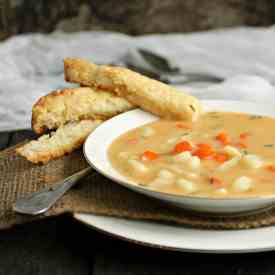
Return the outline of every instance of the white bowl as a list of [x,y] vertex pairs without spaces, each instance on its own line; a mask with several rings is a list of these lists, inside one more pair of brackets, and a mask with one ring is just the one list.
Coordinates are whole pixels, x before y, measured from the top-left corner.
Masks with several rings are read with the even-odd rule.
[[[251,211],[261,210],[271,206],[275,201],[275,194],[271,196],[244,198],[215,198],[199,197],[169,194],[148,189],[139,185],[122,175],[112,167],[107,152],[109,147],[113,140],[122,134],[132,129],[154,121],[160,119],[149,113],[143,111],[139,109],[136,109],[117,116],[105,122],[89,135],[84,146],[84,154],[89,164],[100,173],[117,183],[122,185],[132,190],[162,201],[188,210],[197,211],[202,213],[224,215],[235,215],[246,214]],[[207,100],[202,102],[204,107],[205,111],[222,111],[241,112],[272,117],[275,117],[275,109],[273,106],[242,101]]]

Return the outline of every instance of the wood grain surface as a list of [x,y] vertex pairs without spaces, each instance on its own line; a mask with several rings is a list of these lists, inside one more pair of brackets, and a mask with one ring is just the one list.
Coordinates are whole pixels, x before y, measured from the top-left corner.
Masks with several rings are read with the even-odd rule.
[[[65,215],[56,218],[52,218],[14,227],[8,230],[0,231],[0,275],[20,274],[41,275],[81,274],[88,275],[155,275],[169,274],[174,275],[222,275],[267,275],[275,274],[275,252],[271,252],[247,254],[223,255],[187,253],[165,251],[147,247],[143,247],[136,244],[126,242],[106,236],[74,220],[69,216]],[[34,137],[30,130],[11,133],[0,133],[0,148],[15,144],[27,138]]]

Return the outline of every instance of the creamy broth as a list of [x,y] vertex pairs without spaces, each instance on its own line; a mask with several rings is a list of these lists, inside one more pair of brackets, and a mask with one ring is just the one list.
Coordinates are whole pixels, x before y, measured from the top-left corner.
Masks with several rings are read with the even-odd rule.
[[111,145],[108,152],[109,158],[114,168],[123,175],[143,186],[157,191],[181,195],[187,195],[205,197],[250,197],[270,195],[275,195],[275,119],[271,118],[240,113],[220,112],[210,112],[205,114],[197,121],[192,124],[180,121],[174,121],[160,120],[132,130],[118,137]]

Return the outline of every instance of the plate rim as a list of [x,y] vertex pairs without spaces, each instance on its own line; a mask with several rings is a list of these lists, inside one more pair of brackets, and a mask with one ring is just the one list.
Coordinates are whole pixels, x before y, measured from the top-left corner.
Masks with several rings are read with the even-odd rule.
[[[191,248],[175,247],[164,245],[159,245],[161,244],[147,242],[132,238],[126,237],[122,234],[111,232],[103,226],[99,226],[89,222],[89,221],[85,220],[84,216],[90,216],[97,217],[98,215],[94,214],[78,213],[73,213],[73,218],[85,225],[99,232],[111,237],[124,241],[147,247],[153,248],[170,251],[185,252],[190,253],[213,254],[232,254],[253,253],[266,252],[271,251],[275,251],[275,245],[252,249],[238,248],[240,249],[202,249],[204,248],[199,249],[195,248],[193,249]],[[120,219],[127,220],[124,218],[120,218],[109,216],[99,216],[105,220],[110,218],[119,220]],[[158,223],[156,222],[142,220],[143,222],[148,223]],[[226,231],[224,230],[220,230],[210,229],[210,231]],[[139,220],[130,220],[130,222],[139,222]],[[192,230],[195,230],[195,228],[188,228]],[[242,229],[245,230],[251,230],[249,229]],[[235,231],[234,229],[229,231]]]

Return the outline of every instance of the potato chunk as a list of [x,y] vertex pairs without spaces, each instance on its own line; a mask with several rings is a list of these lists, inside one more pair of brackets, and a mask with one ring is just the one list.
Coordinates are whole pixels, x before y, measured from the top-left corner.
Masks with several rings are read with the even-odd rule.
[[132,168],[138,172],[142,173],[146,173],[148,170],[148,168],[140,162],[134,159],[131,159],[128,161]]
[[241,153],[238,149],[232,146],[228,145],[224,147],[224,152],[231,156],[232,157],[237,157],[235,156],[241,157],[242,154]]
[[245,155],[242,160],[245,165],[249,168],[255,169],[259,168],[263,166],[263,162],[257,155],[247,154],[249,155]]
[[228,192],[226,188],[219,188],[215,190],[215,193],[219,195],[226,195]]
[[236,156],[220,165],[217,169],[219,170],[217,171],[226,171],[230,169],[236,165],[238,164],[241,159],[241,157]]
[[191,181],[181,178],[176,181],[177,186],[181,188],[187,193],[192,193],[197,191],[198,189],[198,188],[195,183],[194,183]]
[[153,136],[155,132],[153,128],[149,127],[145,127],[143,130],[142,135],[142,137],[149,137]]
[[198,170],[200,167],[200,162],[201,164],[200,158],[199,158],[196,156],[192,157],[191,157],[189,161],[187,163],[189,168],[193,170]]
[[168,170],[164,169],[162,169],[161,171],[160,169],[158,176],[159,178],[168,179],[172,179],[174,178],[174,174]]
[[243,176],[241,177],[240,177],[233,182],[233,187],[234,191],[239,192],[245,192],[251,189],[252,187],[252,181],[249,177]]

